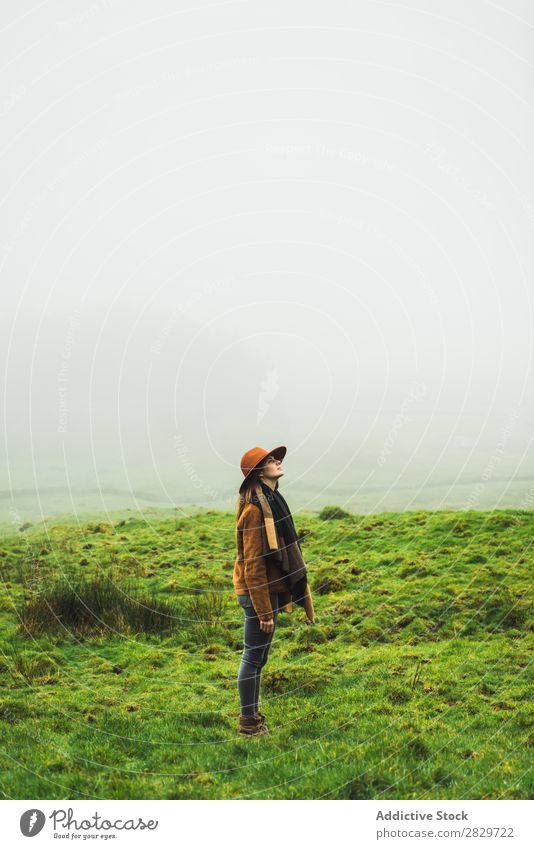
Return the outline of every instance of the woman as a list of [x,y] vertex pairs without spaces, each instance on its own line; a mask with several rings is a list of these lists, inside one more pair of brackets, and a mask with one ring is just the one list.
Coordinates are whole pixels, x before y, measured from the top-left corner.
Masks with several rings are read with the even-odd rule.
[[259,710],[259,697],[261,670],[266,663],[280,611],[292,612],[294,601],[306,610],[308,624],[314,624],[314,609],[305,566],[290,510],[278,487],[279,478],[283,475],[282,462],[287,450],[285,446],[280,446],[269,452],[259,447],[252,448],[243,455],[240,464],[244,479],[240,487],[236,515],[236,539],[237,555],[234,568],[233,582],[238,601],[244,610],[244,648],[238,674],[238,687],[240,703],[239,733],[244,736],[254,736],[268,733],[265,717]]

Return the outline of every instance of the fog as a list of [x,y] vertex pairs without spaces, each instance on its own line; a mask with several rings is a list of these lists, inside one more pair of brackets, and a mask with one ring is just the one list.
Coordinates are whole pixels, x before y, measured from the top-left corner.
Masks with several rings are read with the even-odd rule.
[[306,2],[225,2],[212,4],[95,2],[91,4],[3,4],[2,57],[1,335],[3,418],[0,520],[15,523],[52,514],[195,505],[232,511],[242,476],[238,462],[248,448],[287,445],[281,489],[296,512],[336,503],[356,511],[533,507],[532,277],[534,221],[532,71],[534,8],[516,0],[501,8],[485,2]]

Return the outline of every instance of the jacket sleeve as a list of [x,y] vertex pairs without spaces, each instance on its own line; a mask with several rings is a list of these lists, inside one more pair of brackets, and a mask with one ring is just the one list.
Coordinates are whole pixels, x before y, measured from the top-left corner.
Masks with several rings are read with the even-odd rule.
[[263,554],[263,547],[261,529],[261,516],[259,510],[250,510],[244,518],[243,525],[243,547],[244,573],[245,579],[255,611],[260,619],[269,619],[273,617],[273,612],[270,597],[266,564]]

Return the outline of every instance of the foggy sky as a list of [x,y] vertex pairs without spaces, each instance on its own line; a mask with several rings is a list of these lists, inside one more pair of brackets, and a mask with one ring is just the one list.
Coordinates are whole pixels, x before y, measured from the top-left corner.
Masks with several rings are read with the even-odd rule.
[[226,2],[210,4],[115,2],[65,3],[3,3],[2,57],[1,335],[3,399],[2,518],[14,504],[20,518],[46,511],[189,502],[232,509],[240,482],[239,459],[250,446],[288,446],[281,485],[295,509],[316,509],[328,502],[369,510],[449,506],[530,506],[534,503],[532,358],[534,10],[516,0],[501,8],[485,2],[352,2]]

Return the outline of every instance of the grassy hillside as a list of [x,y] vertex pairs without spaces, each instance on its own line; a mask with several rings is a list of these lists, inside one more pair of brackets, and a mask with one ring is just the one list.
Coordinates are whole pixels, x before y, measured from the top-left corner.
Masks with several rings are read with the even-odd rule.
[[234,522],[232,514],[210,512],[180,519],[132,517],[118,521],[56,524],[45,529],[31,526],[3,538],[0,550],[0,666],[1,792],[5,798],[89,798],[428,799],[533,798],[532,660],[534,643],[532,598],[534,514],[530,511],[388,513],[354,517],[327,510],[319,517],[295,517],[314,593],[318,625],[307,626],[302,608],[281,615],[263,678],[262,705],[272,731],[271,737],[243,740],[236,733],[239,709],[236,677],[242,646],[243,612],[233,596]]

